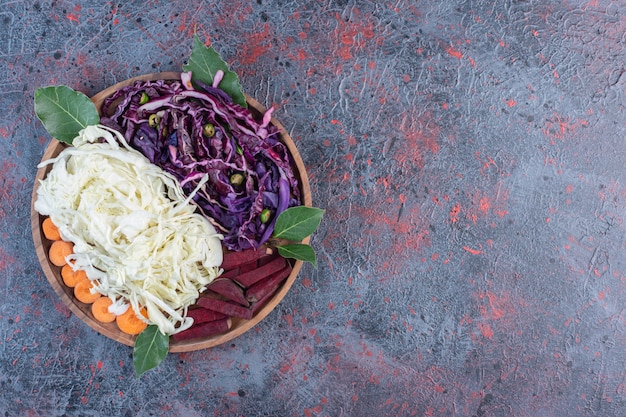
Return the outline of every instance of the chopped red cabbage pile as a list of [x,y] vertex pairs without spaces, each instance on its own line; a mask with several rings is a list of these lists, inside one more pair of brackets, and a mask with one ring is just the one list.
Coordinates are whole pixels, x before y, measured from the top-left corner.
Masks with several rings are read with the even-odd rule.
[[223,245],[230,250],[240,250],[259,247],[271,236],[276,218],[287,208],[301,204],[298,180],[293,173],[291,156],[287,148],[278,138],[279,130],[270,123],[271,109],[259,123],[249,110],[233,103],[230,97],[218,88],[195,81],[196,88],[189,81],[191,73],[182,73],[182,81],[140,81],[119,90],[103,102],[101,123],[122,132],[130,146],[144,154],[150,161],[176,177],[189,195],[207,174],[209,180],[204,183],[194,197],[197,207],[224,235]]

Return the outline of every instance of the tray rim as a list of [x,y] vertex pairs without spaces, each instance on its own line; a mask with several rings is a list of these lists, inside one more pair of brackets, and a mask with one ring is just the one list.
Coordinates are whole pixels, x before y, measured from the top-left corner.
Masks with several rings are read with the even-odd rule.
[[[31,197],[31,229],[36,253],[45,276],[66,307],[92,329],[105,336],[128,346],[134,346],[135,336],[128,335],[120,331],[114,323],[101,323],[94,319],[90,311],[90,305],[82,303],[74,298],[71,289],[62,282],[59,268],[50,263],[47,254],[50,243],[43,235],[41,224],[45,216],[40,215],[34,208],[39,184],[51,169],[51,164],[37,169]],[[169,352],[187,352],[211,348],[223,344],[236,338],[247,332],[271,313],[286,295],[295,281],[303,265],[303,261],[294,261],[291,273],[278,290],[257,312],[250,320],[238,319],[234,318],[232,326],[228,332],[207,338],[184,341],[170,341]],[[271,123],[280,130],[280,139],[287,147],[292,157],[300,187],[302,204],[312,208],[311,192],[307,172],[300,154],[291,137],[284,127],[276,118],[272,117]],[[99,112],[105,99],[119,89],[139,81],[165,80],[169,81],[180,80],[180,72],[160,72],[133,77],[113,85],[95,94],[91,99]],[[41,162],[57,156],[67,145],[53,138],[44,151]],[[257,118],[267,110],[258,101],[244,93],[249,108]],[[302,243],[309,243],[311,237],[307,237]]]

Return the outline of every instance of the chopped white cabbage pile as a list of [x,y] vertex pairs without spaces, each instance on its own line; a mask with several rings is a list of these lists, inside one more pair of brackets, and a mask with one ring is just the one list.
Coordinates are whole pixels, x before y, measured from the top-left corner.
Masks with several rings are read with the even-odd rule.
[[[142,306],[146,307],[149,324],[156,324],[163,334],[173,334],[188,328],[193,321],[185,316],[187,309],[212,280],[222,272],[219,268],[222,262],[221,236],[205,218],[195,212],[176,179],[153,164],[141,154],[129,147],[120,133],[100,125],[84,128],[73,142],[73,147],[65,148],[58,157],[42,162],[41,166],[55,164],[38,188],[35,209],[43,215],[48,215],[57,226],[63,239],[74,243],[74,253],[69,259],[74,260],[74,269],[83,269],[96,285],[96,290],[114,301],[112,311],[120,315],[130,305],[138,314]],[[105,142],[96,142],[103,137]]]

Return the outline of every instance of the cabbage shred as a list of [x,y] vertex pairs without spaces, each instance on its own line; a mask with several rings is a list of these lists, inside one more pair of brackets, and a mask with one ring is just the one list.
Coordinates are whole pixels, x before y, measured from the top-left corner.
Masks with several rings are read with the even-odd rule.
[[[261,121],[256,120],[249,109],[239,106],[218,86],[219,78],[214,79],[214,85],[210,86],[196,80],[192,84],[190,72],[181,74],[181,80],[138,81],[118,90],[103,102],[101,123],[123,133],[130,146],[144,154],[150,161],[178,179],[187,196],[194,190],[193,200],[199,211],[224,234],[223,244],[227,249],[235,251],[259,247],[271,237],[276,219],[286,208],[301,205],[299,182],[292,168],[293,162],[287,147],[279,139],[279,129],[271,123],[272,109],[268,110]],[[264,210],[270,215],[266,222],[260,215]],[[200,180],[208,175],[208,180],[198,188]],[[244,180],[232,182],[233,175]],[[203,129],[210,124],[210,135]],[[150,101],[141,101],[147,95]]]
[[57,226],[63,239],[74,243],[74,253],[68,257],[75,269],[83,269],[95,284],[94,290],[113,299],[112,311],[120,314],[130,307],[141,317],[139,311],[144,306],[147,311],[147,323],[157,325],[163,334],[173,334],[190,327],[194,320],[186,316],[187,308],[195,303],[200,293],[220,274],[223,255],[221,244],[223,237],[205,217],[195,212],[196,207],[189,201],[208,178],[200,179],[194,192],[186,196],[176,178],[153,164],[139,152],[131,148],[120,133],[103,125],[85,127],[73,141],[73,147],[65,148],[58,157],[42,162],[39,167],[53,164],[52,169],[40,184],[34,208],[42,215],[48,215]]

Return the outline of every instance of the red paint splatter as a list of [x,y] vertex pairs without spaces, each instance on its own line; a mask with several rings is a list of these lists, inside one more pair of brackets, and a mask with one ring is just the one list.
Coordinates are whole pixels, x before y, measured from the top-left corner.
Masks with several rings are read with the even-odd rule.
[[469,253],[473,255],[479,255],[483,253],[482,250],[474,249],[470,247],[466,246],[463,246],[463,249]]
[[87,60],[87,56],[85,54],[79,53],[78,52],[76,59],[76,63],[78,66],[82,66],[86,64]]
[[480,198],[478,206],[478,210],[485,216],[488,212],[491,206],[491,204],[488,197],[484,196]]
[[452,208],[449,213],[449,218],[451,223],[456,223],[459,221],[459,217],[461,210],[461,205],[460,203],[456,203]]
[[453,57],[458,59],[462,59],[463,55],[463,54],[452,46],[450,46],[445,49],[445,50],[449,55]]
[[496,296],[493,292],[487,292],[486,295],[488,299],[491,310],[492,311],[491,318],[495,319],[499,319],[504,317],[505,313],[504,306],[510,305],[509,301],[508,296],[504,295],[501,297]]
[[374,23],[367,19],[364,21],[358,9],[353,8],[353,18],[346,22],[338,12],[335,16],[338,26],[334,33],[334,37],[339,40],[339,47],[336,54],[344,61],[352,60],[354,51],[360,50],[366,47],[367,42],[375,38]]
[[401,121],[398,125],[394,126],[403,137],[403,141],[402,145],[394,155],[394,159],[401,164],[410,164],[422,168],[424,164],[425,151],[429,151],[434,154],[437,154],[440,148],[438,141],[440,132],[440,128],[432,123],[433,118],[431,113],[427,113],[422,115],[416,119],[413,112],[407,112],[401,115]]
[[[507,317],[513,317],[517,311],[516,306],[510,299],[509,295],[506,293],[497,294],[491,291],[487,291],[478,295],[479,300],[487,300],[487,304],[479,306],[481,317],[486,321],[501,320]],[[526,303],[522,300],[517,300],[517,303],[523,308],[527,308]]]
[[[371,207],[358,207],[354,209],[363,220],[364,226],[359,237],[355,242],[355,246],[371,244],[372,240],[380,241],[382,236],[392,237],[388,244],[377,246],[377,251],[383,256],[379,256],[380,261],[375,265],[382,280],[396,276],[395,270],[403,267],[402,255],[407,262],[415,258],[415,254],[430,244],[430,231],[427,224],[423,224],[424,220],[421,214],[419,205],[411,205],[400,210],[400,204],[393,208],[379,204],[372,204]],[[394,259],[394,262],[389,262],[389,259]],[[397,215],[401,210],[401,216]]]
[[562,116],[555,113],[550,119],[546,120],[542,131],[545,136],[549,138],[552,145],[556,144],[556,140],[564,140],[580,128],[588,126],[589,122],[584,119],[572,119],[567,116]]
[[[4,161],[0,167],[0,196],[5,202],[13,199],[14,194],[13,189],[15,186],[15,178],[14,180],[16,164],[8,161]],[[4,210],[0,206],[0,218],[4,216],[5,214]]]
[[491,339],[499,329],[506,333],[512,333],[516,331],[517,318],[525,313],[529,308],[528,303],[517,295],[513,297],[506,291],[495,292],[487,290],[478,293],[474,293],[473,296],[478,304],[478,308],[480,317],[474,319],[474,324],[472,318],[468,313],[461,321],[460,325],[474,325],[476,331],[475,335],[481,335],[486,338]]
[[512,107],[513,107],[518,103],[513,99],[508,99],[510,100],[506,100],[506,102],[507,106],[511,108]]
[[78,15],[78,16],[72,13],[70,13],[66,15],[67,19],[74,22],[78,22],[79,20],[80,15]]
[[300,61],[304,61],[308,59],[309,58],[309,54],[304,50],[302,49],[298,49],[297,52],[296,56],[295,54],[296,59]]
[[479,322],[478,327],[482,335],[487,338],[490,339],[493,337],[494,333],[491,327],[488,323],[480,323]]
[[465,215],[464,217],[473,224],[477,223],[480,218],[487,218],[491,213],[501,218],[508,214],[506,207],[509,195],[508,190],[500,183],[498,183],[495,191],[488,192],[476,189],[468,192],[471,197],[471,204],[463,208]]
[[59,303],[54,303],[54,308],[55,310],[66,318],[69,318],[72,314],[65,304],[66,303],[57,302]]
[[263,27],[263,32],[252,34],[246,37],[246,42],[243,43],[239,57],[240,62],[245,65],[255,64],[261,56],[265,55],[270,50],[271,46],[270,40],[273,36],[270,31],[270,25],[266,23]]
[[12,256],[6,253],[4,249],[5,248],[0,248],[0,271],[4,271],[8,269],[13,267],[16,263],[16,259]]

